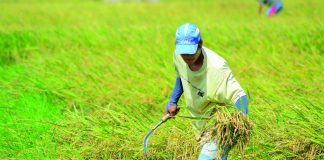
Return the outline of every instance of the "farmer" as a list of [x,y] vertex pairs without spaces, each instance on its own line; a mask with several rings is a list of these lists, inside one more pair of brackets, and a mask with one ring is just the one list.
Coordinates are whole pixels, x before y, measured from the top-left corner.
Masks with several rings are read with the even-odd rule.
[[[246,94],[234,77],[230,68],[225,60],[213,51],[203,46],[203,42],[201,38],[199,29],[195,25],[187,23],[180,26],[176,32],[176,47],[174,57],[174,63],[177,75],[174,87],[168,104],[166,105],[165,114],[169,113],[171,116],[175,116],[179,110],[177,103],[181,95],[184,94],[186,105],[190,113],[194,117],[203,117],[210,116],[215,105],[231,105],[235,104],[238,109],[243,111],[243,115],[247,115],[248,110],[247,109],[248,100]],[[198,160],[216,159],[216,145],[215,140],[207,143],[203,144]],[[197,135],[202,135],[199,139],[203,139],[204,134],[202,134],[202,131],[206,122],[202,120],[193,122],[193,128],[197,131]],[[226,160],[230,147],[228,144],[223,151],[222,159]]]
[[282,4],[281,0],[258,0],[259,4],[259,14],[263,13],[262,12],[262,9],[263,5],[268,5],[270,8],[267,10],[266,15],[266,16],[270,17],[274,15],[274,14],[278,14],[282,9],[283,8],[283,4]]

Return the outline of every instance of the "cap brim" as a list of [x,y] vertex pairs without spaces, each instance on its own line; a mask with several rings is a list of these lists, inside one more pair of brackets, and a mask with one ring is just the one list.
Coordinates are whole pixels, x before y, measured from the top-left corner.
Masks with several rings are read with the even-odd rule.
[[196,45],[176,45],[176,48],[175,53],[178,54],[195,54],[198,46],[198,44],[194,44]]

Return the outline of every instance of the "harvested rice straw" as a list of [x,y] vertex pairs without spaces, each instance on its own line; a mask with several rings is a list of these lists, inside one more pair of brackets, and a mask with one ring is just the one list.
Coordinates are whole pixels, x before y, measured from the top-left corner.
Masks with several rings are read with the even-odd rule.
[[243,113],[236,110],[235,112],[228,110],[224,107],[220,107],[211,117],[206,126],[204,130],[207,136],[207,137],[204,141],[216,140],[217,146],[217,156],[220,160],[221,155],[224,154],[224,149],[229,143],[233,147],[238,146],[243,160],[244,150],[245,145],[249,142],[252,131],[252,123],[247,117],[243,115]]

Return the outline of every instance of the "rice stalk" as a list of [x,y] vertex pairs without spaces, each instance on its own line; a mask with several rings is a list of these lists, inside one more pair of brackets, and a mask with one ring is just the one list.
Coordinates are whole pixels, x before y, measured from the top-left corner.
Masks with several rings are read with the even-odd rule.
[[232,147],[236,147],[240,150],[242,159],[244,155],[244,149],[246,145],[249,141],[252,133],[252,122],[245,116],[244,116],[242,112],[237,111],[233,112],[229,112],[224,109],[218,109],[218,111],[210,117],[210,119],[204,130],[204,132],[207,137],[204,141],[216,140],[217,146],[217,156],[220,160],[221,155],[223,155],[226,147],[229,145]]

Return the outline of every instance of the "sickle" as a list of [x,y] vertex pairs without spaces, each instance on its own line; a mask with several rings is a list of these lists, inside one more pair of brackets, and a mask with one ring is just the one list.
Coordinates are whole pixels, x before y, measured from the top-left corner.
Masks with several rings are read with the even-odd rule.
[[163,116],[159,123],[152,128],[151,130],[146,136],[144,140],[144,153],[146,157],[147,160],[148,158],[147,147],[149,138],[152,133],[162,124],[167,121],[170,117],[170,114],[165,114],[167,115]]

